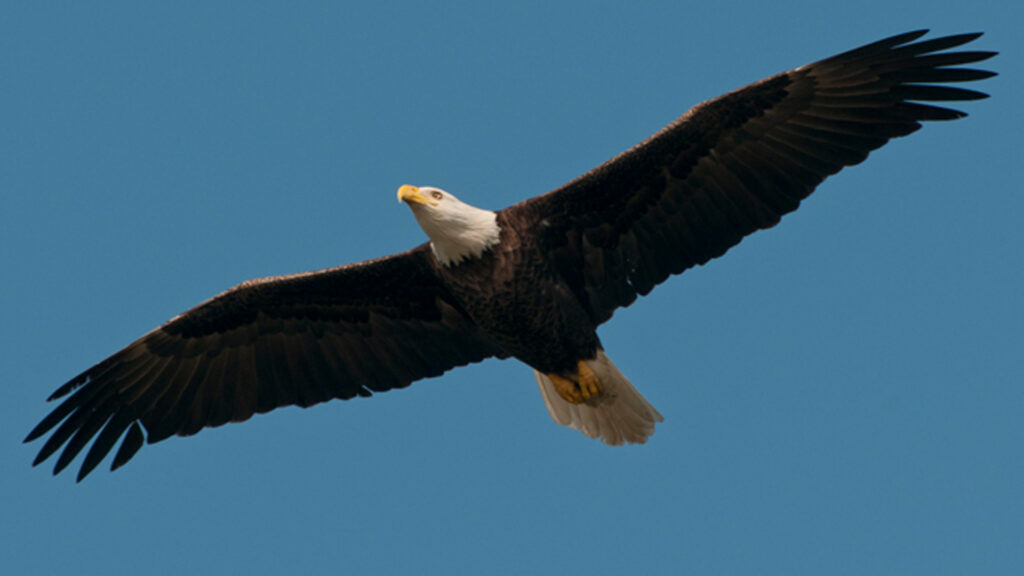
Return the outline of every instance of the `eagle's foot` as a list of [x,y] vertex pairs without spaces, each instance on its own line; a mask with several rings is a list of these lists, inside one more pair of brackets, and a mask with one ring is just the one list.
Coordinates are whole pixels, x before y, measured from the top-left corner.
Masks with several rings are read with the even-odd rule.
[[580,360],[577,365],[576,381],[554,373],[547,374],[559,395],[568,402],[572,404],[580,404],[601,395],[603,388],[597,375],[584,361]]
[[578,377],[578,381],[577,385],[584,401],[599,397],[603,390],[600,380],[596,374],[585,361],[579,360],[577,365]]

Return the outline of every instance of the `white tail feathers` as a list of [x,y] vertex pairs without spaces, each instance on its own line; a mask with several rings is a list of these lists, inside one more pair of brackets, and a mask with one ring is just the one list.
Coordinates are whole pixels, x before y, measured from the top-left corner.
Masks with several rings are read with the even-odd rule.
[[552,381],[545,375],[535,370],[535,375],[545,404],[552,418],[556,423],[576,429],[591,438],[599,438],[608,445],[620,445],[624,443],[644,443],[654,433],[655,423],[663,421],[663,417],[634,387],[606,356],[602,350],[598,350],[596,359],[584,361],[598,377],[604,391],[599,397],[581,404],[571,404],[558,394]]

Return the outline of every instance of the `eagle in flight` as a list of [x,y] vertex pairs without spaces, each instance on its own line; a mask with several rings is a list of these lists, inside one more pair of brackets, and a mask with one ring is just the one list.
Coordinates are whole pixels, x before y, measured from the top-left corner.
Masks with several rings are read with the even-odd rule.
[[925,121],[958,119],[966,114],[930,102],[976,100],[987,94],[946,84],[990,78],[995,73],[963,66],[995,56],[989,51],[949,51],[981,36],[965,34],[918,41],[927,31],[914,30],[764,79],[696,106],[650,138],[560,188],[497,211],[475,208],[440,188],[403,186],[397,191],[430,240],[404,253],[328,269],[247,281],[179,315],[62,385],[48,399],[62,401],[27,435],[26,442],[49,434],[33,464],[39,464],[62,448],[53,471],[58,474],[92,441],[77,476],[80,481],[122,440],[110,467],[114,470],[129,461],[143,445],[248,418],[286,405],[303,406],[383,392],[489,357],[515,358],[531,367],[552,419],[612,445],[646,442],[663,417],[610,361],[596,332],[597,327],[670,276],[720,256],[750,233],[776,225],[828,176],[861,161],[892,138],[911,134]]

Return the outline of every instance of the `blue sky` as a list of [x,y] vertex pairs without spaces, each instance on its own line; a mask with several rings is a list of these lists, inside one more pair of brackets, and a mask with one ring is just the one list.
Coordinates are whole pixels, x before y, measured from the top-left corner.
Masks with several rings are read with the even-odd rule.
[[[863,2],[724,2],[384,3],[357,8],[327,2],[267,3],[21,3],[0,8],[0,103],[6,112],[0,136],[0,300],[4,303],[0,445],[6,499],[0,525],[0,569],[8,574],[421,573],[685,573],[866,574],[1020,573],[1024,568],[1024,368],[1021,162],[1021,3]],[[402,183],[438,185],[477,205],[496,209],[554,188],[646,137],[696,103],[760,78],[888,35],[923,27],[940,34],[987,31],[975,47],[1003,52],[987,66],[1003,74],[976,86],[994,97],[965,105],[967,120],[927,127],[835,177],[780,226],[746,240],[724,258],[671,280],[615,317],[600,333],[609,355],[666,418],[648,445],[612,449],[551,423],[526,366],[493,360],[367,400],[279,410],[246,422],[148,446],[116,474],[102,467],[83,483],[29,465],[39,447],[20,440],[51,407],[43,401],[60,384],[171,316],[247,278],[326,267],[396,252],[425,239],[394,191]]]

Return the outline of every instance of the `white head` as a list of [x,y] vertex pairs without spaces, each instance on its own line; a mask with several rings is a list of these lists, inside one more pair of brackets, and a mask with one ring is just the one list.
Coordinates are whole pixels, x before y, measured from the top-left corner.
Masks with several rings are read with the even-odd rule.
[[405,185],[398,189],[398,199],[407,203],[421,227],[430,239],[432,248],[440,263],[445,266],[453,266],[470,257],[479,257],[488,249],[498,243],[500,233],[495,212],[474,207],[462,202],[448,192],[432,187],[417,187]]

